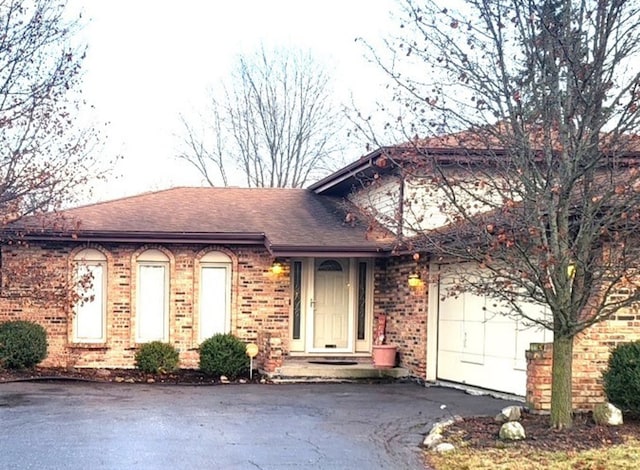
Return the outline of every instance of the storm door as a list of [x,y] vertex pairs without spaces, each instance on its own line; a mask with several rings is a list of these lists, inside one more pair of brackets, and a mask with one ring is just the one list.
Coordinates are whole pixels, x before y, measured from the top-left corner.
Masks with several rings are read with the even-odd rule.
[[350,316],[349,301],[349,259],[318,259],[315,261],[314,278],[313,317],[313,348],[317,350],[324,349],[328,350],[337,349],[345,349],[349,347],[349,320]]

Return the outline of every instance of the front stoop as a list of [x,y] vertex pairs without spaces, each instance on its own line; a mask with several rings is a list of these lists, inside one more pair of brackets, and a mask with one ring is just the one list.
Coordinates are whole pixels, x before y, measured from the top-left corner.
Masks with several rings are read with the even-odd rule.
[[273,382],[319,382],[376,379],[397,379],[406,378],[410,375],[408,370],[400,367],[388,368],[376,368],[371,363],[365,362],[358,362],[357,364],[343,365],[331,364],[329,359],[326,364],[317,364],[309,362],[317,359],[302,360],[298,359],[294,361],[287,361],[273,372],[264,374]]

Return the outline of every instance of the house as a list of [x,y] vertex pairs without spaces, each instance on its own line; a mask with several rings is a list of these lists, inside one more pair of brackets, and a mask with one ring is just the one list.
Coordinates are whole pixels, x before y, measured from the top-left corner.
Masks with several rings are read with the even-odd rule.
[[[430,260],[427,252],[418,257],[408,246],[395,243],[405,217],[416,217],[403,207],[403,191],[418,190],[420,185],[399,177],[398,167],[388,156],[405,148],[395,147],[376,150],[305,189],[176,188],[85,206],[18,222],[6,230],[1,252],[3,269],[0,320],[26,319],[41,323],[48,331],[49,354],[43,366],[114,368],[133,366],[136,346],[152,340],[168,341],[179,350],[182,367],[197,367],[199,342],[215,333],[228,332],[259,346],[258,366],[266,372],[275,373],[289,361],[298,358],[349,358],[369,360],[379,317],[386,316],[386,342],[397,345],[400,365],[417,379],[450,381],[525,396],[533,408],[548,409],[550,401],[550,335],[508,317],[487,315],[487,298],[466,293],[456,297],[443,295],[456,274],[451,264]],[[639,338],[637,312],[628,310],[584,333],[575,348],[574,407],[586,410],[603,399],[599,373],[605,365],[610,347],[620,341]],[[361,213],[373,203],[387,216],[375,230]],[[84,276],[92,278],[89,286],[79,292],[75,283]],[[450,151],[439,147],[431,149],[445,159]],[[427,215],[424,223],[441,224],[435,215]],[[423,281],[410,286],[408,280],[420,277]]]

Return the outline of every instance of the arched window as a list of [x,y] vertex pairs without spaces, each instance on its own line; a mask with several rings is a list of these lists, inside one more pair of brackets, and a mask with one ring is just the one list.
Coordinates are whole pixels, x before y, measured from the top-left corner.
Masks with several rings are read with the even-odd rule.
[[318,271],[325,272],[342,272],[343,270],[342,266],[338,261],[334,260],[324,260],[318,267]]
[[101,343],[106,341],[106,277],[107,259],[103,253],[95,249],[84,249],[76,254],[73,259],[76,288],[76,298],[73,323],[73,341],[84,343]]
[[169,321],[169,259],[161,250],[151,249],[140,254],[137,259],[136,342],[140,343],[154,341],[168,341]]
[[200,260],[200,285],[199,308],[199,340],[203,341],[217,333],[228,333],[230,329],[231,278],[232,258],[221,252],[213,251],[205,254]]

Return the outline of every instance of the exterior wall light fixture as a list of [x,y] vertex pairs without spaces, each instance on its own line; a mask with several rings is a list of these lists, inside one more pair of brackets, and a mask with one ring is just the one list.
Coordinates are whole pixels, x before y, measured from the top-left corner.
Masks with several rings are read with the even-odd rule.
[[422,282],[421,277],[419,272],[413,272],[409,274],[408,279],[408,283],[409,287],[414,288],[418,287],[422,285]]
[[274,260],[270,268],[270,272],[275,275],[280,275],[283,273],[284,269],[283,263],[276,259],[277,260]]

